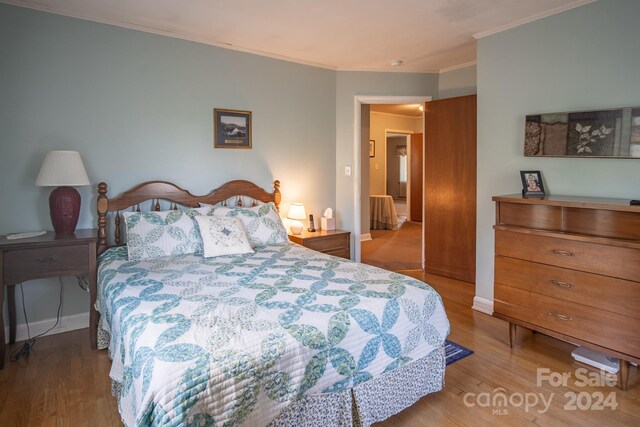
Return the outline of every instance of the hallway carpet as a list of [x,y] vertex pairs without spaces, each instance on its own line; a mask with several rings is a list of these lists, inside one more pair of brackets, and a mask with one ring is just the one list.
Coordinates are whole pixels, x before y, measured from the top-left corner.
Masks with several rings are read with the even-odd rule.
[[390,230],[371,230],[372,240],[361,243],[361,259],[363,263],[372,265],[390,270],[413,270],[422,268],[421,264],[422,252],[421,246],[422,242],[421,236],[422,228],[421,223],[405,222],[400,229],[396,231]]

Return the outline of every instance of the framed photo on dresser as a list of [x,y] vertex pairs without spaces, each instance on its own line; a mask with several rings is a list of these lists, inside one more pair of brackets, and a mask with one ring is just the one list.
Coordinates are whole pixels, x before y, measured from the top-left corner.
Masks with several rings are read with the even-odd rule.
[[545,193],[542,179],[540,171],[520,171],[520,174],[523,188],[522,193],[523,197],[544,197]]

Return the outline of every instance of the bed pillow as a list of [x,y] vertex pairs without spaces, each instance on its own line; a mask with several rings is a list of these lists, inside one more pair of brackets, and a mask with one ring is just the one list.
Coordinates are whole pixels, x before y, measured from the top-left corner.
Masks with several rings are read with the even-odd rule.
[[205,258],[227,255],[242,254],[254,252],[247,237],[243,224],[239,218],[227,217],[198,216],[194,218],[197,221],[203,241],[204,255]]
[[249,208],[239,207],[220,207],[214,209],[213,215],[219,217],[236,217],[241,220],[245,228],[250,243],[252,247],[285,243],[288,241],[288,236],[285,228],[278,214],[274,204],[271,202],[266,204]]
[[222,207],[223,205],[221,202],[216,204],[199,203],[200,207],[201,208],[192,208],[194,209],[198,210],[196,209],[213,208]]
[[196,216],[209,216],[213,215],[213,210],[217,208],[217,206],[215,205],[211,205],[201,204],[201,207],[195,208],[185,208],[184,210],[187,214],[190,217],[195,219]]
[[137,260],[176,255],[202,253],[202,239],[194,221],[184,210],[172,210],[170,211],[136,212],[127,212],[123,213],[127,234],[127,246],[129,260]]

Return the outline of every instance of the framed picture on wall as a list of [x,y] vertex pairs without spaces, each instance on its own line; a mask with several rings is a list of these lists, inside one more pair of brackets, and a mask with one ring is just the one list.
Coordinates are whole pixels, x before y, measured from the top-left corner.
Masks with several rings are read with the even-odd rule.
[[371,158],[375,157],[375,140],[370,140],[369,143],[369,157]]
[[250,111],[245,111],[222,109],[214,109],[214,148],[239,148],[248,149],[252,148],[252,132],[251,128],[252,114]]
[[640,107],[622,107],[622,108],[603,110],[535,114],[526,116],[525,127],[525,137],[524,156],[540,156],[590,158],[640,158]]
[[520,171],[521,179],[523,188],[522,193],[524,197],[544,197],[545,193],[540,171]]

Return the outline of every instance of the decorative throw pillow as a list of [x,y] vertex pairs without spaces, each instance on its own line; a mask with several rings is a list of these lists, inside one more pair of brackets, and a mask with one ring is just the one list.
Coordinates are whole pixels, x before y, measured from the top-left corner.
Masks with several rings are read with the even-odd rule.
[[287,232],[278,214],[274,204],[271,202],[266,204],[249,208],[239,207],[220,207],[214,209],[213,215],[219,217],[236,217],[241,220],[245,228],[250,243],[252,247],[285,243],[288,241],[288,237]]
[[197,253],[202,253],[202,239],[194,221],[185,211],[179,210],[169,211],[139,212],[125,212],[124,217],[127,233],[127,246],[129,260],[139,260],[167,256]]
[[214,257],[224,255],[242,254],[254,252],[250,244],[242,223],[240,219],[232,217],[197,216],[195,219],[198,223],[203,241],[204,253],[204,258]]

